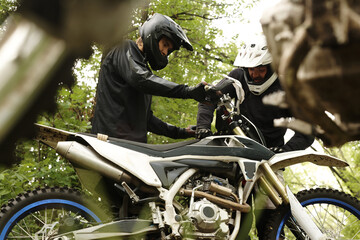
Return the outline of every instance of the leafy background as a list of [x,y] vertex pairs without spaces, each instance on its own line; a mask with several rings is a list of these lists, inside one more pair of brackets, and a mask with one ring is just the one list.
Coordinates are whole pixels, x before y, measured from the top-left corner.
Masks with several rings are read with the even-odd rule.
[[[218,19],[228,18],[233,15],[232,21],[243,21],[241,12],[250,5],[244,5],[239,1],[233,1],[227,4],[212,0],[163,0],[159,1],[148,1],[146,5],[133,11],[132,24],[129,28],[126,38],[134,40],[138,37],[138,28],[152,13],[157,12],[170,16],[183,27],[194,48],[193,53],[182,49],[170,55],[168,66],[163,70],[156,72],[156,74],[169,80],[181,84],[195,85],[201,81],[212,82],[231,70],[233,61],[236,55],[237,43],[235,37],[220,45],[216,42],[223,32],[213,23]],[[52,150],[34,141],[25,141],[19,140],[15,153],[20,162],[11,168],[3,168],[0,172],[0,204],[4,204],[9,199],[14,197],[20,192],[40,186],[46,185],[50,186],[65,185],[81,189],[81,186],[72,167]],[[77,82],[73,87],[64,86],[60,89],[56,98],[58,106],[55,114],[43,113],[39,115],[38,123],[74,132],[89,132],[91,128],[91,120],[94,103],[95,91],[102,53],[108,51],[102,46],[94,45],[92,56],[88,59],[79,59],[74,64],[73,75]],[[153,109],[156,116],[171,124],[183,127],[196,123],[197,102],[193,100],[172,99],[160,97],[153,97]],[[0,0],[0,23],[5,21],[8,16],[15,10],[18,4],[15,0]],[[149,143],[166,143],[180,141],[149,133],[148,138]],[[7,29],[2,25],[1,34]]]
[[[138,27],[151,13],[158,12],[170,16],[186,30],[188,38],[193,45],[194,51],[190,52],[183,49],[170,55],[168,67],[155,73],[159,76],[180,84],[195,85],[201,81],[211,82],[222,78],[221,74],[226,74],[233,69],[232,64],[241,43],[237,41],[237,36],[230,38],[223,36],[222,30],[215,24],[218,19],[227,19],[241,23],[245,21],[242,17],[243,12],[259,1],[253,1],[235,0],[231,1],[199,0],[152,0],[147,2],[147,6],[133,10],[132,24],[129,28],[127,38],[135,40],[138,35]],[[34,141],[28,141],[19,140],[15,155],[20,159],[19,163],[10,168],[0,168],[0,205],[5,204],[9,198],[13,198],[20,192],[40,186],[68,186],[80,189],[82,188],[72,167],[51,149]],[[89,132],[91,128],[90,122],[93,112],[95,90],[102,54],[108,50],[94,44],[94,54],[88,59],[79,59],[74,65],[74,77],[77,83],[70,88],[63,85],[56,96],[58,105],[56,113],[52,114],[43,113],[39,115],[38,123],[73,132]],[[360,162],[360,142],[351,142],[339,148],[325,149],[320,150],[345,160],[349,163],[350,167],[345,169],[327,168],[314,168],[309,163],[289,168],[285,173],[286,181],[295,192],[301,189],[319,186],[332,187],[341,189],[359,198],[360,188],[360,175],[358,171]],[[153,97],[153,108],[155,115],[165,121],[178,126],[185,127],[196,124],[197,103],[193,100],[172,99],[160,97]],[[0,24],[16,9],[17,2],[13,0],[0,0]],[[148,138],[149,143],[160,144],[179,141],[149,133]],[[6,28],[2,27],[0,31],[0,37]]]

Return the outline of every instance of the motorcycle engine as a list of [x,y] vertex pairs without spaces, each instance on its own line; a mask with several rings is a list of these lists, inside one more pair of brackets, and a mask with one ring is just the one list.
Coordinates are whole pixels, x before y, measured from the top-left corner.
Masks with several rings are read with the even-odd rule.
[[[190,200],[189,208],[186,214],[183,218],[180,231],[183,237],[191,239],[227,239],[230,233],[229,224],[232,224],[233,220],[231,216],[233,212],[229,209],[222,208],[217,204],[203,197],[203,198],[194,199]],[[198,189],[195,191],[200,191],[213,194],[209,189],[210,183],[216,183],[229,189],[229,191],[234,191],[234,188],[229,184],[227,180],[213,176],[203,176],[192,180],[185,184],[184,188],[189,189]],[[223,196],[222,198],[226,199],[227,197]],[[218,193],[217,196],[222,197]]]
[[227,224],[229,220],[228,214],[226,210],[220,208],[216,205],[204,198],[204,199],[194,202],[191,207],[189,212],[187,216],[192,220],[192,222],[199,231],[205,233],[212,233],[218,231],[216,235],[219,237],[226,236],[229,232],[229,228]]

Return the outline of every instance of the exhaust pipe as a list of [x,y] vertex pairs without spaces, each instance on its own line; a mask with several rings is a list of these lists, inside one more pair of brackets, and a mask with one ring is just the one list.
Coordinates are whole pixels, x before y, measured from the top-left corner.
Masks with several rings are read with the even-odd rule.
[[105,159],[97,153],[91,149],[77,142],[73,141],[62,141],[57,144],[56,148],[56,152],[67,159],[71,162],[80,166],[87,169],[92,170],[99,173],[104,176],[108,177],[117,182],[121,182],[124,181],[128,183],[133,182],[132,177],[127,174],[123,171],[108,163],[107,163]]
[[242,204],[238,203],[228,200],[200,191],[195,191],[184,189],[183,188],[179,190],[180,195],[187,196],[192,196],[193,192],[194,193],[194,197],[199,198],[205,198],[211,202],[212,202],[226,208],[235,210],[246,213],[250,212],[251,208],[249,204],[245,203]]

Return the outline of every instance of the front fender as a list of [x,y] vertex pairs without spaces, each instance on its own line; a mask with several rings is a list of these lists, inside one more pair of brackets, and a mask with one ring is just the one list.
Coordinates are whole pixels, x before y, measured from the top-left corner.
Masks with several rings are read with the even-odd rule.
[[293,165],[300,163],[306,162],[310,162],[317,165],[323,166],[342,167],[346,167],[350,165],[341,159],[324,154],[315,152],[311,152],[306,150],[301,150],[299,151],[294,151],[276,154],[268,162],[271,167],[274,171]]

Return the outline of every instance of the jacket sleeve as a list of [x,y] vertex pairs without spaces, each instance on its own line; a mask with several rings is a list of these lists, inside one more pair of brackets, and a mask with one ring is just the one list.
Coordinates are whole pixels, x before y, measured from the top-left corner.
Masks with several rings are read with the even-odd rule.
[[129,43],[128,47],[123,53],[118,56],[118,61],[116,64],[118,72],[124,75],[124,79],[134,88],[146,94],[168,97],[177,98],[189,98],[187,93],[188,85],[182,85],[172,82],[168,81],[153,74],[149,68],[145,59],[135,44]]
[[197,128],[200,129],[211,129],[211,125],[213,118],[214,111],[216,107],[215,106],[215,105],[207,103],[200,103],[198,104],[197,123]]
[[168,137],[175,139],[181,139],[190,138],[191,136],[186,132],[185,128],[181,128],[167,123],[154,116],[152,110],[151,112],[151,116],[149,117],[148,124],[148,131],[156,134]]
[[[197,128],[202,129],[211,129],[211,124],[213,119],[213,115],[216,108],[216,106],[212,104],[206,103],[199,103],[198,105],[197,122]],[[233,83],[227,78],[223,78],[220,82],[216,84],[216,89],[219,90],[224,94],[229,94],[231,98],[236,98],[236,93],[235,89],[232,84],[229,84],[229,82]],[[236,79],[240,81],[243,75],[243,73],[241,69],[233,69],[229,74],[230,77]]]
[[314,141],[314,136],[308,135],[303,134],[295,131],[295,133],[291,139],[282,147],[284,151],[288,151],[303,150],[309,147]]

